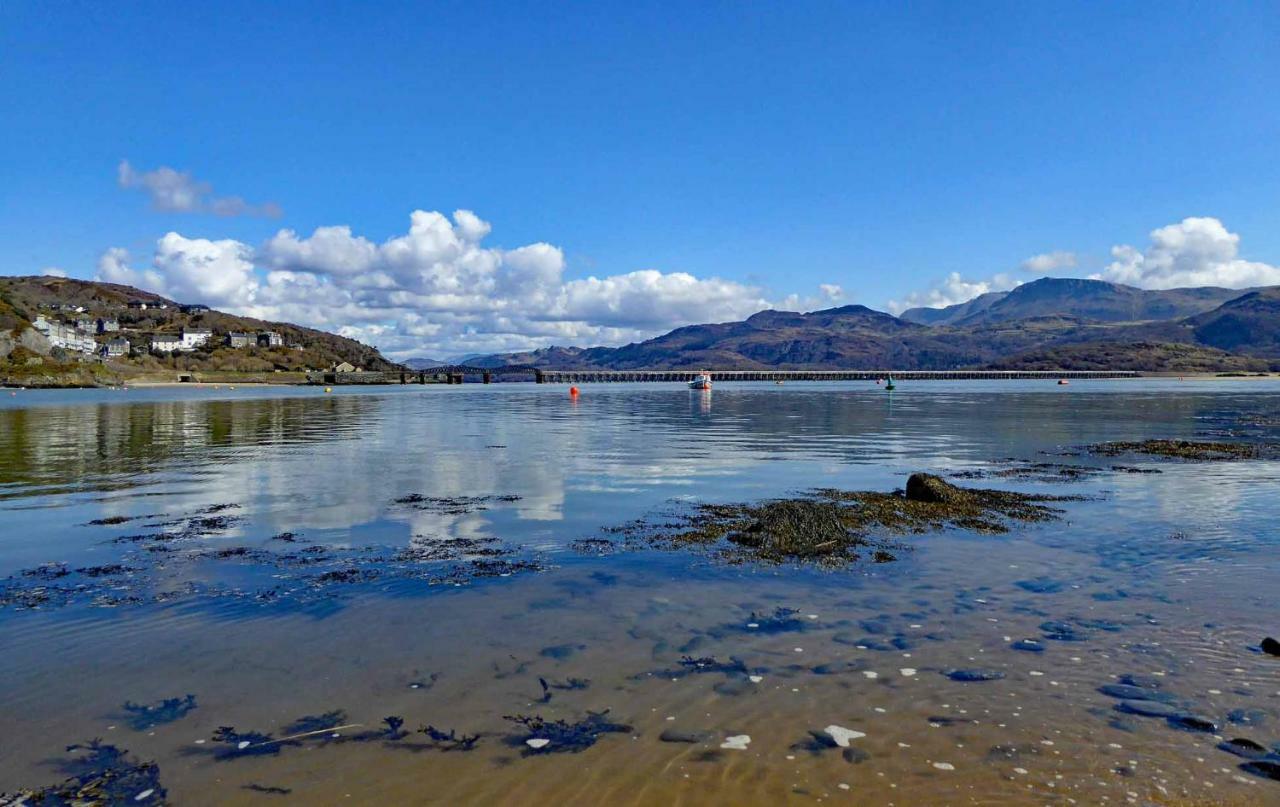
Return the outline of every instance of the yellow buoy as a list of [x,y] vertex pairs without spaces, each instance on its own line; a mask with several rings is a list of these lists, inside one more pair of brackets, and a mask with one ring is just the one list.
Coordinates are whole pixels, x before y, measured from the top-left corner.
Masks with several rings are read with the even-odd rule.
[[330,393],[332,392],[332,388],[330,387],[326,387],[324,390],[325,393]]

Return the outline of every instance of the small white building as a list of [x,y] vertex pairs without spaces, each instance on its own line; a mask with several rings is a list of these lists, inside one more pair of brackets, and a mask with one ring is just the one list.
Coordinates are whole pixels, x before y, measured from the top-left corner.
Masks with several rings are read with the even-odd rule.
[[97,332],[101,334],[118,332],[120,328],[118,320],[114,318],[97,318],[96,325]]
[[283,338],[279,333],[268,331],[258,332],[257,339],[258,346],[263,347],[279,347],[283,346]]
[[182,350],[183,341],[180,336],[171,334],[154,334],[150,340],[150,350],[157,352],[168,353],[176,352]]
[[210,340],[212,336],[211,330],[207,329],[191,329],[183,328],[181,336],[182,350],[187,351],[193,350],[197,347],[204,344]]

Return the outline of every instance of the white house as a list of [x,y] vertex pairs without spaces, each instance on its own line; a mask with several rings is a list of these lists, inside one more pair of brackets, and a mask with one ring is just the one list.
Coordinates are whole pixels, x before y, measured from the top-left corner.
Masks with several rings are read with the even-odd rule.
[[181,338],[181,350],[190,351],[210,340],[212,333],[210,329],[191,329],[183,328]]
[[168,353],[182,350],[183,341],[180,336],[169,334],[156,334],[151,337],[150,342],[150,348],[152,351]]

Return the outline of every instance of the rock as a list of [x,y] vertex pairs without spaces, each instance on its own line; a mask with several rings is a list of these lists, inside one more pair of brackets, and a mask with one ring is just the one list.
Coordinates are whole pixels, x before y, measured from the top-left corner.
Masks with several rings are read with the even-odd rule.
[[911,501],[938,503],[951,503],[964,498],[964,491],[948,483],[938,476],[924,473],[914,473],[907,479],[905,494],[907,499]]
[[1266,747],[1245,738],[1236,738],[1220,742],[1217,747],[1221,750],[1247,759],[1254,760],[1265,758],[1268,754]]
[[1043,631],[1046,639],[1057,641],[1086,641],[1089,637],[1088,633],[1069,623],[1058,621],[1046,621],[1040,625],[1040,629]]
[[1010,648],[1018,651],[1039,653],[1044,652],[1045,648],[1040,642],[1032,639],[1022,639],[1011,643]]
[[1187,713],[1179,713],[1167,719],[1171,726],[1185,730],[1210,733],[1216,733],[1219,729],[1218,725],[1209,718]]
[[526,745],[533,749],[538,750],[543,748],[550,744],[550,740],[543,738],[530,738],[525,741]]
[[1280,656],[1280,642],[1272,637],[1265,637],[1260,644],[1260,648],[1263,653],[1274,656]]
[[1119,680],[1121,684],[1148,689],[1162,689],[1162,681],[1159,677],[1140,674],[1125,674],[1120,676]]
[[726,737],[724,742],[720,746],[721,749],[734,750],[746,750],[751,740],[750,735],[735,735]]
[[999,680],[1003,679],[1007,676],[1004,672],[996,670],[976,669],[953,669],[944,671],[942,673],[953,681],[964,682],[981,682]]
[[1181,713],[1175,706],[1157,701],[1139,700],[1126,700],[1118,703],[1115,708],[1119,711],[1129,714],[1151,717],[1173,718]]
[[1140,700],[1159,701],[1165,703],[1171,703],[1176,699],[1173,695],[1155,690],[1124,684],[1109,684],[1098,688],[1099,693],[1121,700]]
[[661,733],[659,738],[662,742],[673,743],[699,744],[711,742],[714,738],[713,732],[699,730],[691,730],[669,729],[665,730]]
[[1016,586],[1028,592],[1045,594],[1061,592],[1066,586],[1063,582],[1042,576],[1032,579],[1015,581]]
[[1260,760],[1246,763],[1240,766],[1241,769],[1249,773],[1276,781],[1280,781],[1280,761]]

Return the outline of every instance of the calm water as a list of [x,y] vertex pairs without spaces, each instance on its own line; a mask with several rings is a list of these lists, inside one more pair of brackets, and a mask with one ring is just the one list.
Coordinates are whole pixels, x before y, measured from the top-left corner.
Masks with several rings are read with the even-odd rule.
[[[65,746],[98,737],[157,765],[171,803],[533,803],[1174,804],[1280,804],[1280,784],[1240,771],[1243,760],[1215,748],[1225,736],[1280,743],[1280,661],[1250,648],[1280,630],[1279,462],[1195,463],[1048,455],[1080,444],[1154,436],[1280,440],[1280,385],[1272,381],[1155,382],[907,383],[891,396],[869,384],[722,385],[709,395],[665,385],[588,385],[576,404],[561,386],[505,385],[351,391],[184,389],[4,393],[0,403],[0,570],[10,598],[0,617],[0,791],[54,784],[67,776]],[[1064,482],[997,477],[962,483],[1082,496],[1057,523],[1021,526],[999,537],[954,530],[906,538],[899,562],[835,570],[723,564],[704,554],[647,550],[590,553],[575,541],[611,536],[602,529],[699,501],[749,501],[817,487],[893,490],[914,470],[949,473],[1003,469],[1010,460],[1132,466],[1161,473],[1110,472]],[[1100,688],[1127,674],[1152,678],[1179,706],[1219,724],[1219,734],[1174,729],[1162,718],[1121,714]],[[579,753],[529,753],[514,714],[575,721],[606,709],[617,730]],[[283,736],[333,724],[343,727],[252,755],[210,740],[220,725]],[[168,722],[136,718],[123,705],[194,694],[198,707]],[[751,675],[684,672],[683,655],[740,659]],[[809,732],[832,724],[862,732],[849,753],[814,742]],[[471,750],[446,750],[415,731],[424,725],[478,737]],[[941,674],[956,667],[1000,671],[1001,680],[961,683]],[[746,627],[777,608],[797,609],[778,633]],[[712,739],[686,745],[659,740],[666,729],[705,733]],[[406,738],[373,737],[389,715],[403,716]],[[1067,622],[1073,641],[1047,639],[1045,622]],[[1037,639],[1043,653],[1012,649],[1023,638]],[[744,750],[720,746],[737,734],[751,737]]]

